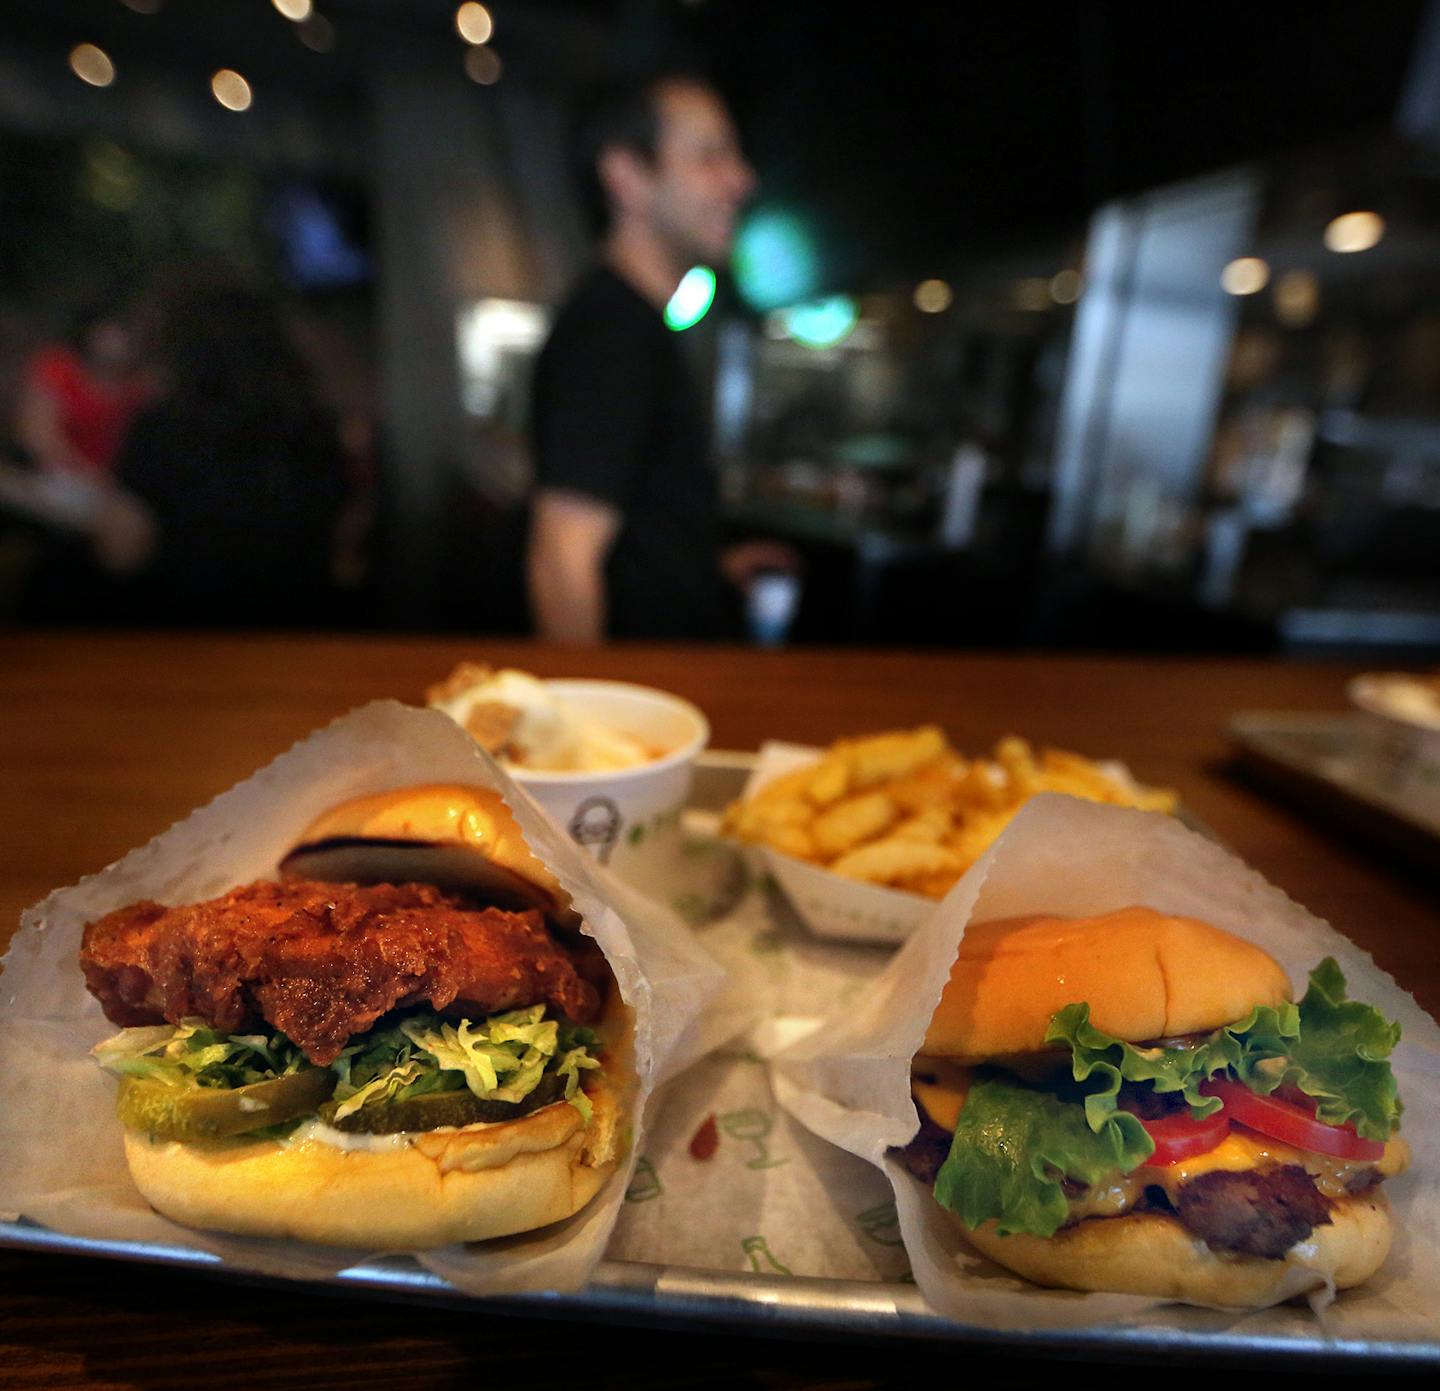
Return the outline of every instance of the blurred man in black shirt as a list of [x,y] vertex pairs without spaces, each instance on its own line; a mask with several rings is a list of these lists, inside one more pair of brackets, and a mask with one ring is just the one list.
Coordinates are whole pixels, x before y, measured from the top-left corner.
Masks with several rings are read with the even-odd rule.
[[716,474],[707,458],[706,411],[675,336],[663,323],[663,310],[685,272],[698,262],[720,267],[728,257],[735,221],[754,184],[729,115],[717,93],[695,78],[665,77],[612,94],[591,113],[581,164],[605,227],[600,259],[563,306],[537,364],[532,405],[536,492],[527,567],[532,606],[539,634],[552,641],[592,644],[611,637],[710,638],[733,635],[736,586],[760,569],[789,563],[782,548],[758,542],[722,550]]

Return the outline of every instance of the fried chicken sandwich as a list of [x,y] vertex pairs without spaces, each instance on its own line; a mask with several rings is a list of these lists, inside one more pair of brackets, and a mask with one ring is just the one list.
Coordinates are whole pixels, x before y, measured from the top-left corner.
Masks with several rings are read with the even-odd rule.
[[1392,1223],[1380,1184],[1406,1168],[1409,1150],[1397,1134],[1401,1108],[1388,1058],[1400,1031],[1370,1006],[1347,1000],[1345,980],[1333,959],[1320,963],[1297,1004],[1283,969],[1263,950],[1207,923],[1134,907],[1091,918],[1032,917],[969,926],[911,1075],[921,1130],[898,1156],[954,1216],[978,1251],[1038,1284],[1081,1290],[1112,1290],[1223,1307],[1261,1307],[1329,1283],[1340,1289],[1364,1282],[1385,1261]]
[[119,1078],[117,1108],[132,1176],[144,1197],[161,1213],[187,1226],[372,1249],[409,1250],[525,1232],[566,1218],[587,1204],[617,1165],[628,1076],[626,1013],[600,949],[585,935],[561,885],[530,851],[499,794],[475,786],[429,785],[356,799],[320,817],[283,860],[278,880],[246,884],[207,902],[176,906],[140,901],[88,924],[79,958],[89,988],[122,1032],[94,1049],[101,1066]]

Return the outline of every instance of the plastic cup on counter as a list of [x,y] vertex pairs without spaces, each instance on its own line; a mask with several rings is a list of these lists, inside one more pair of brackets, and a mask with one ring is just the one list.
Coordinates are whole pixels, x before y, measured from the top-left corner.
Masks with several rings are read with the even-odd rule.
[[748,586],[746,597],[746,616],[748,630],[753,641],[761,647],[778,647],[784,643],[798,610],[801,594],[801,581],[797,575],[784,571],[764,571],[757,575]]

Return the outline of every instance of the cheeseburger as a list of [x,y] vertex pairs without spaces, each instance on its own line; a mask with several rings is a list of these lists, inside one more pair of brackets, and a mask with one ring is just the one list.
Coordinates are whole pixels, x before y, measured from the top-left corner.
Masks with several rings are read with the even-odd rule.
[[1297,1004],[1282,968],[1264,951],[1202,921],[1134,907],[1092,918],[1038,917],[981,923],[968,928],[911,1073],[921,1130],[899,1156],[953,1215],[978,1251],[1038,1284],[1081,1290],[1111,1290],[1227,1307],[1260,1307],[1328,1283],[1342,1289],[1363,1282],[1382,1264],[1391,1243],[1391,1222],[1381,1182],[1405,1170],[1409,1150],[1395,1133],[1402,1109],[1388,1060],[1400,1030],[1369,1006],[1347,1000],[1344,978],[1333,959],[1320,963]]
[[208,902],[172,907],[143,901],[108,914],[85,928],[80,960],[88,987],[121,1032],[93,1050],[102,1067],[119,1077],[117,1108],[130,1170],[141,1193],[162,1214],[188,1226],[346,1246],[408,1250],[525,1232],[571,1216],[593,1197],[617,1164],[626,1085],[624,1008],[599,947],[586,937],[561,885],[530,851],[503,800],[487,788],[435,784],[348,801],[315,821],[281,863],[279,879],[246,884]]

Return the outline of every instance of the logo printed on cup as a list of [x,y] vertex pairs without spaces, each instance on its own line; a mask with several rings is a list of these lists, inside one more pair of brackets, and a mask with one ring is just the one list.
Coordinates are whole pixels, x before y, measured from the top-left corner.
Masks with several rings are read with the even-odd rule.
[[616,803],[608,797],[594,796],[580,802],[568,824],[569,833],[577,844],[590,850],[601,864],[606,864],[623,828],[623,819]]

